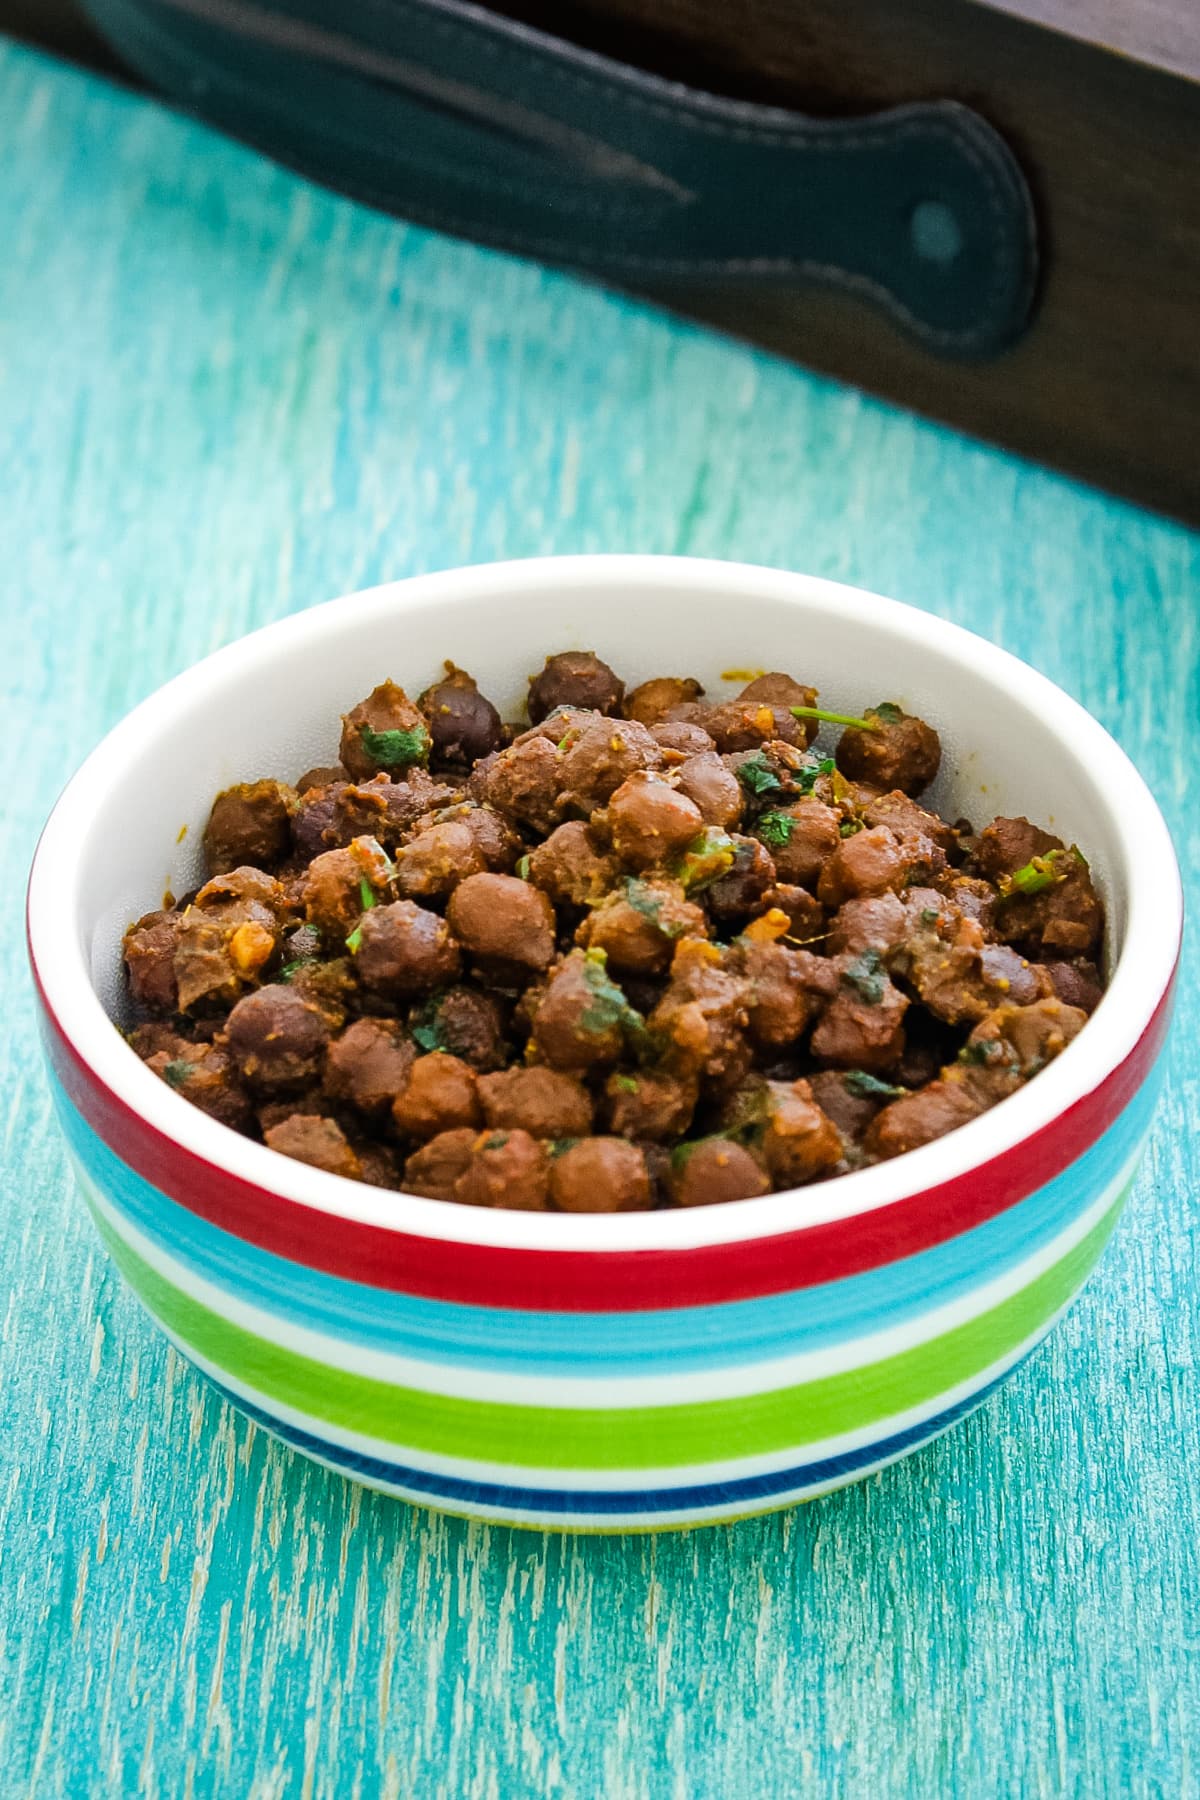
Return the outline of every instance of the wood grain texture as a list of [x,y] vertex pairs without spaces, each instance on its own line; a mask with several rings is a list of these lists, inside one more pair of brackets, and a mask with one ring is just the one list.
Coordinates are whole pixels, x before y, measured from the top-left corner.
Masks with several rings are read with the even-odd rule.
[[[616,57],[718,92],[826,116],[862,114],[905,103],[950,98],[971,106],[1002,134],[1029,179],[1038,220],[1039,296],[1030,329],[1000,357],[969,363],[936,356],[862,306],[811,285],[735,281],[647,283],[665,303],[822,370],[1195,522],[1200,521],[1200,484],[1193,450],[1200,386],[1194,339],[1200,300],[1200,220],[1194,171],[1200,158],[1200,86],[1169,59],[1160,67],[1087,42],[1088,31],[1052,30],[1017,15],[1021,8],[935,0],[736,0],[489,0],[490,5]],[[1126,5],[1129,37],[1139,35],[1146,0]],[[1194,0],[1172,0],[1183,16],[1198,16]]]
[[967,0],[967,3],[980,3],[1102,48],[1109,48],[1154,67],[1167,68],[1193,79],[1200,78],[1200,13],[1185,0],[1140,0],[1132,8],[1122,0]]
[[20,921],[21,882],[43,813],[81,756],[134,701],[198,656],[261,621],[384,577],[486,557],[600,548],[695,552],[779,562],[876,587],[983,630],[1063,682],[1129,746],[1169,812],[1195,897],[1200,890],[1198,538],[835,386],[557,276],[405,229],[333,200],[149,104],[15,49],[0,50],[0,585],[3,699],[3,1195],[0,1204],[0,1794],[6,1796],[416,1797],[420,1800],[760,1800],[760,1796],[1187,1799],[1198,1787],[1197,1223],[1200,990],[1189,964],[1165,1106],[1124,1226],[1075,1313],[995,1401],[932,1448],[859,1487],[796,1512],[688,1536],[586,1540],[472,1526],[378,1499],[296,1459],[232,1416],[167,1349],[102,1258],[69,1180],[34,1048]]

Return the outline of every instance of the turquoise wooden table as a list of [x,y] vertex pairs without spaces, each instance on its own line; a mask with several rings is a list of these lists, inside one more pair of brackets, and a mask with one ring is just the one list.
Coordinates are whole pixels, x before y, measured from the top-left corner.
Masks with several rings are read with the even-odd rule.
[[1074,1314],[984,1410],[912,1460],[804,1510],[693,1535],[590,1540],[471,1526],[376,1498],[295,1459],[211,1398],[117,1285],[74,1196],[33,1044],[20,911],[22,878],[43,814],[76,762],[131,703],[201,654],[269,618],[383,578],[464,561],[582,549],[682,551],[787,564],[877,588],[973,626],[1027,657],[1088,704],[1140,762],[1175,828],[1193,897],[1200,891],[1200,540],[1176,527],[571,280],[404,228],[326,196],[162,110],[16,49],[0,49],[0,594],[3,612],[3,1201],[0,1210],[0,1795],[11,1796],[413,1797],[417,1800],[733,1800],[1196,1795],[1200,1781],[1198,1151],[1200,999],[1194,963],[1186,969],[1171,1080],[1150,1155],[1115,1243]]

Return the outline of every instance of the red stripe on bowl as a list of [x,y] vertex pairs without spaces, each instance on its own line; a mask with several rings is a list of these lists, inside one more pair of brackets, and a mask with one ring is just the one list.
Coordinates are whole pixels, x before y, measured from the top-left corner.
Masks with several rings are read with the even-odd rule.
[[293,1262],[368,1285],[461,1304],[553,1312],[646,1310],[733,1302],[838,1280],[914,1254],[973,1228],[1026,1197],[1075,1161],[1118,1117],[1150,1073],[1169,1027],[1174,977],[1132,1053],[1101,1084],[1045,1127],[993,1159],[945,1183],[862,1214],[763,1238],[673,1250],[569,1251],[517,1249],[447,1241],[341,1218],[258,1187],[188,1151],[131,1110],[81,1058],[54,1016],[35,972],[50,1058],[72,1103],[110,1149],[154,1187],[221,1229]]

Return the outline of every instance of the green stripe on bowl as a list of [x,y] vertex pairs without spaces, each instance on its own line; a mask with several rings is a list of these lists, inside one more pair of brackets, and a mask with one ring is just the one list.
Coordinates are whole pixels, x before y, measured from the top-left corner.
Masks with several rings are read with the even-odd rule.
[[1028,1339],[1069,1300],[1098,1260],[1124,1202],[1127,1188],[1089,1234],[1030,1285],[962,1325],[875,1364],[773,1391],[674,1406],[618,1409],[525,1407],[435,1394],[336,1369],[262,1339],[207,1309],[154,1271],[93,1208],[97,1228],[119,1269],[149,1310],[187,1346],[246,1386],[298,1412],[389,1444],[450,1457],[548,1469],[615,1470],[685,1466],[768,1454],[840,1436],[927,1403],[1003,1358]]

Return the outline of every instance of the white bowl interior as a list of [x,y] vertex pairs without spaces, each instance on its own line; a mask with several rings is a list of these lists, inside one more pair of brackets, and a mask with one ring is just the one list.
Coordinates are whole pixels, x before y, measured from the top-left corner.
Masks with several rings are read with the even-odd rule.
[[[1096,1022],[1056,1064],[1020,1095],[952,1137],[890,1165],[808,1191],[808,1212],[828,1213],[836,1191],[858,1186],[857,1206],[910,1190],[1013,1141],[1100,1079],[1134,1042],[1169,977],[1179,930],[1178,877],[1162,818],[1129,761],[1096,722],[1057,688],[1016,660],[968,633],[909,608],[827,582],[782,572],[681,559],[582,557],[480,567],[394,584],[292,617],[216,654],[152,696],[107,738],[66,791],[47,829],[31,886],[31,926],[38,963],[54,1005],[88,1059],[142,1111],[168,1109],[170,1133],[202,1138],[203,1153],[223,1162],[271,1154],[213,1125],[144,1071],[111,1028],[105,1044],[87,981],[111,1018],[121,1013],[120,937],[129,921],[201,879],[200,840],[213,795],[229,783],[270,775],[288,779],[336,756],[341,714],[386,676],[416,694],[451,660],[471,671],[506,716],[519,718],[528,679],[551,649],[594,648],[631,684],[659,673],[695,675],[713,695],[734,694],[750,672],[781,668],[818,687],[824,707],[856,713],[872,702],[892,698],[937,724],[944,760],[931,800],[942,813],[983,823],[998,813],[1026,814],[1084,849],[1109,909],[1107,956],[1115,979]],[[289,1164],[287,1181],[328,1204],[353,1186]],[[778,1196],[711,1210],[741,1215],[743,1236],[757,1211],[766,1230]],[[643,1231],[681,1228],[670,1214],[621,1221],[621,1237]],[[552,1220],[588,1238],[612,1220]],[[685,1230],[693,1240],[721,1233],[694,1211]],[[452,1235],[495,1237],[496,1226],[477,1221]],[[509,1214],[516,1239],[546,1224]],[[468,1213],[405,1197],[401,1206]],[[283,1186],[278,1157],[270,1156],[270,1185]],[[833,745],[837,730],[825,727],[819,743]],[[1135,943],[1137,968],[1121,952]]]

